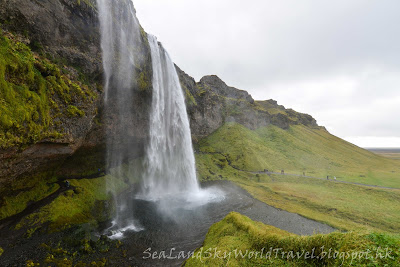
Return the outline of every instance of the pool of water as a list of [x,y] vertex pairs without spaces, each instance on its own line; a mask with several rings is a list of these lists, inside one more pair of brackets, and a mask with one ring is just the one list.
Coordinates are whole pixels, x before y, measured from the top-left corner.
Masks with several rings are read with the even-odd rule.
[[114,261],[110,256],[110,264],[148,266],[180,266],[184,261],[186,256],[202,245],[208,230],[211,225],[221,220],[231,211],[237,211],[255,220],[272,225],[296,234],[309,235],[315,232],[326,233],[336,230],[327,225],[310,220],[301,216],[274,208],[251,197],[248,193],[231,182],[225,181],[216,181],[202,184],[203,191],[199,195],[189,196],[171,196],[165,199],[153,200],[143,199],[133,194],[129,198],[130,206],[125,208],[130,210],[135,220],[127,219],[125,229],[113,229],[112,225],[105,231],[109,236],[122,239],[126,256],[122,259],[116,257]]

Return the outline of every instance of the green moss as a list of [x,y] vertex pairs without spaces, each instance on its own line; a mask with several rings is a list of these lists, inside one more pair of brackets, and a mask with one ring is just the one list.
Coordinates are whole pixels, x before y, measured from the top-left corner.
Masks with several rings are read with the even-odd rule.
[[59,187],[58,184],[48,184],[44,181],[40,181],[31,189],[27,189],[27,191],[23,191],[19,192],[16,196],[9,196],[3,197],[3,204],[0,208],[0,219],[8,217],[18,213],[24,210],[29,202],[35,202],[40,200],[58,190]]
[[141,25],[140,26],[140,33],[143,40],[145,40],[146,43],[148,43],[148,39],[147,34]]
[[[70,80],[59,67],[51,63],[47,60],[31,52],[30,48],[24,44],[15,40],[14,36],[8,33],[0,36],[0,147],[6,148],[14,146],[18,146],[32,144],[46,138],[58,138],[62,136],[62,132],[57,131],[54,121],[57,117],[64,116],[60,111],[61,107],[74,104],[76,106],[93,101],[96,94],[86,86]],[[78,115],[83,114],[80,111]]]
[[36,262],[36,263],[32,260],[27,260],[26,263],[26,267],[29,267],[40,266],[40,264]]
[[242,113],[241,109],[236,102],[231,103],[227,103],[224,107],[224,113],[225,117],[231,116],[235,116],[243,114]]
[[138,74],[138,77],[137,81],[138,87],[140,91],[144,91],[149,90],[149,89],[151,85],[150,76],[144,71],[143,71]]
[[[69,179],[71,186],[75,188],[69,190],[60,195],[52,202],[38,211],[24,218],[21,222],[17,224],[16,229],[20,229],[23,227],[31,228],[40,226],[47,222],[50,224],[50,231],[58,231],[69,228],[75,225],[87,223],[95,225],[100,221],[104,221],[110,218],[113,210],[113,206],[111,194],[106,190],[112,187],[114,192],[120,192],[128,188],[133,181],[126,181],[115,177],[111,175],[107,175],[99,178],[89,179]],[[119,171],[128,172],[129,167],[127,166]]]
[[4,252],[4,251],[2,247],[0,247],[0,257]]
[[91,223],[95,223],[96,214],[92,214],[91,210],[97,200],[108,200],[109,198],[106,191],[105,185],[106,185],[105,181],[106,177],[87,180],[69,180],[72,186],[76,187],[78,191],[74,192],[72,189],[65,192],[59,196],[51,203],[43,208],[39,211],[30,215],[15,227],[18,229],[25,225],[31,227],[42,224],[47,221],[51,222],[51,230],[61,230],[69,227],[72,225],[90,222]]
[[206,89],[201,84],[197,83],[196,85],[197,89],[198,93],[197,91],[198,96],[202,97],[206,93]]
[[40,173],[36,175],[18,179],[13,182],[10,186],[8,186],[0,191],[1,198],[0,199],[0,219],[8,217],[18,213],[22,211],[27,207],[28,203],[35,202],[40,200],[44,198],[53,193],[59,189],[59,185],[54,182],[56,181],[52,175],[48,173]]
[[89,7],[93,9],[95,9],[96,4],[95,1],[96,0],[77,0],[77,4],[80,5],[81,5],[81,1],[82,1]]
[[69,105],[67,109],[67,111],[69,115],[69,116],[74,117],[83,117],[85,114],[85,112],[79,109],[75,106],[71,105]]
[[[318,234],[310,236],[298,236],[268,225],[253,221],[238,213],[230,213],[221,221],[213,225],[208,232],[203,246],[195,251],[195,256],[186,262],[184,266],[302,266],[347,266],[351,265],[374,266],[396,266],[400,264],[400,235],[375,234],[366,234],[357,232],[341,233],[333,233],[325,235]],[[382,253],[382,256],[386,256],[386,249],[391,252],[390,257],[377,257],[377,253]],[[360,252],[370,251],[369,255],[362,257],[357,257]],[[287,257],[290,252],[294,254],[299,253],[303,257]],[[278,256],[272,251],[269,258],[267,252],[271,250],[279,249]],[[305,258],[305,252],[316,257],[312,258]],[[239,251],[247,255],[241,258]],[[334,252],[338,253],[337,257],[333,257]],[[264,257],[260,257],[262,249]],[[331,248],[331,258],[328,254]],[[214,252],[219,250],[219,256]],[[282,256],[281,252],[287,252]]]
[[[97,259],[94,262],[92,257],[87,258],[88,255],[92,255],[96,253],[107,253],[111,247],[119,247],[121,243],[119,240],[111,240],[103,236],[98,239],[97,241],[91,240],[91,233],[84,227],[74,229],[74,233],[69,235],[63,239],[63,241],[56,244],[49,243],[49,245],[42,242],[41,247],[47,250],[48,254],[44,260],[45,264],[50,264],[56,266],[108,266],[106,258]],[[99,255],[95,255],[96,259]]]
[[187,86],[182,85],[182,89],[183,87],[185,92],[185,98],[188,106],[189,104],[189,106],[193,105],[197,106],[197,103],[194,97],[186,87]]

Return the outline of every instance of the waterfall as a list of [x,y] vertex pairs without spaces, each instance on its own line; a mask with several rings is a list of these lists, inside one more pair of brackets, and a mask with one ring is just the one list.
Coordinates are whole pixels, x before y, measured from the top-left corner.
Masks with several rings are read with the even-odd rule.
[[135,46],[140,45],[139,39],[140,33],[138,20],[136,20],[134,7],[131,1],[123,1],[97,0],[99,15],[101,38],[102,57],[104,73],[104,113],[111,127],[106,127],[106,169],[107,173],[111,174],[112,178],[107,178],[107,190],[113,195],[116,206],[116,215],[114,219],[114,229],[137,229],[134,223],[129,201],[126,197],[122,197],[119,193],[122,184],[126,183],[128,170],[127,172],[126,162],[132,158],[136,148],[132,145],[135,139],[131,132],[132,119],[134,111],[133,101],[134,95],[133,91],[136,86],[135,59]]
[[[113,194],[116,205],[116,215],[112,225],[107,231],[112,233],[112,237],[120,238],[125,230],[142,230],[133,217],[134,211],[133,196],[149,201],[155,201],[163,212],[175,216],[177,208],[190,208],[207,203],[214,200],[216,195],[221,196],[221,193],[213,193],[209,190],[201,190],[196,177],[195,160],[192,144],[189,121],[186,109],[184,96],[174,64],[166,51],[153,35],[147,35],[152,61],[152,95],[149,119],[148,140],[143,159],[143,164],[138,167],[133,167],[131,160],[140,154],[134,146],[137,139],[133,131],[138,124],[134,122],[137,115],[137,109],[134,105],[134,100],[138,86],[135,66],[141,63],[136,61],[143,58],[140,54],[140,48],[145,46],[142,42],[140,31],[140,26],[136,18],[132,2],[128,0],[97,0],[99,13],[101,36],[101,46],[103,54],[104,84],[104,113],[107,118],[106,132],[107,140],[106,169],[110,175],[107,179],[107,190]],[[135,189],[121,194],[121,189],[125,186],[140,169],[140,190]],[[136,195],[130,195],[134,191]]]
[[105,80],[104,84],[105,96],[107,102],[110,92],[110,87],[117,91],[117,98],[120,105],[120,115],[123,115],[123,113],[132,101],[123,101],[130,98],[134,79],[134,68],[135,64],[134,51],[134,47],[137,42],[137,38],[140,34],[138,23],[134,14],[134,10],[133,5],[122,1],[97,0],[100,21],[102,57]]
[[153,86],[152,103],[150,119],[149,143],[146,151],[145,160],[145,170],[143,180],[143,185],[144,195],[150,199],[157,199],[167,196],[174,196],[178,194],[190,194],[199,192],[199,187],[196,176],[194,152],[193,152],[189,121],[186,109],[184,96],[175,67],[169,55],[162,45],[158,43],[156,37],[148,34],[148,39],[151,51],[153,75],[152,82]]

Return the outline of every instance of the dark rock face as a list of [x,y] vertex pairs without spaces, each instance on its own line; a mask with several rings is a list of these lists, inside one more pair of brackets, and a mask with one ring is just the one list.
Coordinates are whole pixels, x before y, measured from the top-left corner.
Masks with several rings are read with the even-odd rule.
[[75,0],[60,0],[44,1],[22,0],[2,0],[0,6],[0,21],[8,30],[25,35],[30,39],[31,43],[43,46],[46,52],[56,59],[66,60],[69,65],[79,67],[84,73],[90,77],[101,81],[102,64],[101,57],[99,26],[97,15],[94,7],[87,4],[82,0],[80,4]]
[[256,101],[246,91],[227,86],[220,78],[214,75],[204,77],[198,82],[177,67],[183,90],[186,92],[186,98],[188,113],[191,123],[192,134],[194,141],[208,135],[220,127],[224,122],[237,122],[251,129],[255,129],[266,126],[270,124],[286,129],[291,125],[302,124],[311,127],[318,127],[316,121],[310,115],[299,113],[291,109],[287,109],[283,106],[279,105],[274,100]]
[[[101,81],[101,75],[102,69],[97,17],[94,9],[86,4],[78,5],[76,1],[38,1],[16,0],[5,0],[0,2],[0,20],[3,29],[25,37],[30,46],[41,50],[50,61],[66,66],[73,67],[72,72],[81,71],[80,75],[84,75],[89,85],[97,95],[97,99],[101,99],[101,93],[97,84]],[[17,178],[22,179],[38,173],[56,169],[64,160],[70,156],[79,148],[85,145],[86,136],[92,128],[100,101],[95,101],[91,103],[87,103],[82,108],[86,114],[81,118],[71,118],[66,114],[58,118],[58,129],[65,135],[57,140],[43,140],[33,145],[29,145],[23,149],[19,148],[13,148],[5,150],[0,150],[0,184],[10,182]]]
[[206,88],[214,92],[215,94],[223,96],[229,98],[237,99],[241,99],[245,100],[250,103],[254,103],[254,99],[249,95],[247,91],[236,89],[237,88],[227,86],[218,76],[214,75],[209,75],[211,76],[205,76],[199,81],[200,87]]
[[[0,20],[2,29],[25,36],[33,47],[40,47],[51,61],[73,68],[83,76],[91,88],[97,88],[96,92],[98,96],[96,101],[84,107],[85,116],[79,119],[60,118],[62,127],[67,134],[67,138],[56,140],[43,140],[23,148],[12,148],[0,151],[0,187],[17,179],[29,179],[29,176],[46,172],[45,176],[70,177],[92,175],[104,171],[105,159],[106,135],[115,133],[117,104],[112,104],[114,100],[110,97],[111,105],[105,110],[101,88],[102,80],[102,66],[99,27],[95,1],[91,0],[82,1],[70,0],[0,0]],[[254,129],[272,124],[285,129],[294,124],[302,124],[313,127],[317,127],[316,121],[310,116],[279,106],[274,100],[256,101],[245,91],[228,86],[216,76],[205,76],[198,82],[177,67],[178,74],[186,97],[187,107],[194,141],[210,134],[226,122],[235,121],[249,128]],[[128,149],[133,152],[132,157],[142,156],[148,135],[149,113],[151,103],[151,58],[146,34],[142,29],[140,38],[141,43],[137,49],[139,61],[136,67],[137,79],[133,96],[134,108],[130,117],[124,122],[130,134],[127,142],[118,144],[119,149]]]
[[[22,147],[15,147],[7,149],[0,149],[0,189],[5,184],[13,184],[14,179],[23,180],[28,179],[35,174],[45,177],[70,177],[91,175],[104,170],[105,160],[106,134],[116,132],[113,126],[116,121],[115,117],[117,105],[111,95],[107,111],[104,106],[102,89],[103,75],[100,39],[100,33],[95,0],[49,0],[45,1],[29,0],[0,0],[0,28],[16,35],[21,36],[30,47],[42,54],[52,62],[70,69],[74,76],[82,78],[94,91],[97,95],[97,100],[82,107],[86,115],[80,118],[71,118],[65,113],[59,119],[59,127],[64,136],[55,140],[42,140],[34,144],[27,144]],[[143,145],[147,137],[148,119],[148,114],[151,98],[151,58],[146,35],[144,30],[139,38],[141,42],[138,52],[136,72],[140,78],[134,86],[133,100],[134,104],[133,116],[123,122],[131,136],[128,142],[117,144],[122,149],[130,149],[135,152],[132,156],[137,156],[143,153]]]

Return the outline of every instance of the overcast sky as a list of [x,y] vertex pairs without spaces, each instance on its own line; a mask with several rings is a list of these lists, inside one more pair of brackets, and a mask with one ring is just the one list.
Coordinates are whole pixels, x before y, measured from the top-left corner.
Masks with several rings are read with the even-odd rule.
[[400,147],[400,67],[400,0],[334,0],[246,0],[133,0],[139,20],[146,31],[155,35],[164,45],[177,65],[198,81],[204,75],[216,74],[229,85],[246,90],[257,100],[274,99],[284,106],[313,116],[320,125],[326,126],[331,133],[363,147]]

